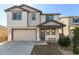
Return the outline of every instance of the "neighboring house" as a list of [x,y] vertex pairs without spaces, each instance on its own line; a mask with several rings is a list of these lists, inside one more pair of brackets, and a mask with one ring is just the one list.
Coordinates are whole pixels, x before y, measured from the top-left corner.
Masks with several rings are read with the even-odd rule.
[[[73,29],[75,29],[75,27],[79,27],[79,16],[69,16],[67,17],[60,17],[60,22],[66,25],[63,29],[63,32],[65,36],[69,36],[71,40],[73,37]],[[58,31],[61,32],[61,31],[62,30]]]
[[[8,33],[8,41],[53,41],[57,42],[59,38],[59,29],[64,27],[65,25],[59,22],[59,16],[60,14],[59,13],[51,14],[43,14],[42,11],[41,11],[37,9],[23,4],[23,5],[18,6],[14,6],[5,10],[5,11],[7,14],[7,19]],[[63,29],[62,32],[63,34]]]

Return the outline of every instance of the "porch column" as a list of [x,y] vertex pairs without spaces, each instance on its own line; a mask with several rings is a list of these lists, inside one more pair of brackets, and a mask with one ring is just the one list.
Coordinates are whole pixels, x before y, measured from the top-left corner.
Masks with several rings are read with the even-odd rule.
[[63,35],[63,26],[62,28],[62,37]]

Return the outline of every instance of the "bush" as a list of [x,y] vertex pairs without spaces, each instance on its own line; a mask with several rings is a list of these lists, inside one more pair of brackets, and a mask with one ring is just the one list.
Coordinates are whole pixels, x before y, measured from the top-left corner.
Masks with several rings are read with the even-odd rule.
[[73,44],[73,53],[75,54],[79,54],[79,28],[76,27],[73,31],[74,36],[72,40]]
[[75,54],[79,54],[79,47],[73,47],[73,53]]
[[63,36],[61,37],[60,37],[58,42],[60,46],[66,47],[70,46],[70,38],[68,37]]

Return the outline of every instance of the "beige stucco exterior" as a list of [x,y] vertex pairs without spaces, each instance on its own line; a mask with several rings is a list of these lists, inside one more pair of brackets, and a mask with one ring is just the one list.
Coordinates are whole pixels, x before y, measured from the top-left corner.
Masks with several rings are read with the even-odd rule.
[[[60,20],[59,21],[67,26],[63,27],[63,34],[66,36],[70,35],[69,34],[69,18],[65,17],[64,18],[60,18]],[[59,33],[62,33],[61,29],[59,29]]]
[[[73,23],[73,18],[76,18],[74,19],[79,18],[79,16],[72,16],[70,17],[62,17],[60,18],[60,22],[66,25],[67,26],[63,28],[64,34],[65,36],[69,36],[71,40],[73,37],[73,29],[75,29],[75,27],[79,27],[79,23]],[[61,33],[61,30],[58,31]]]
[[[38,12],[32,12],[28,13],[28,23],[27,21],[28,25],[29,26],[36,26],[40,24],[40,13]],[[32,15],[30,14],[35,13],[36,13],[36,20],[32,20]]]
[[12,12],[7,12],[7,26],[11,28],[20,28],[18,27],[22,28],[26,28],[27,26],[27,12],[22,12],[22,20],[12,20]]
[[[7,26],[8,26],[8,41],[12,41],[12,36],[13,34],[12,34],[13,32],[12,31],[13,29],[21,29],[22,30],[23,29],[23,30],[26,29],[26,32],[28,32],[27,34],[27,37],[29,35],[29,36],[33,35],[33,33],[32,34],[29,34],[29,32],[28,31],[31,29],[36,29],[36,34],[34,34],[34,35],[36,35],[36,39],[37,39],[36,41],[41,41],[41,39],[40,39],[40,28],[36,26],[46,21],[46,15],[41,14],[41,13],[28,7],[25,7],[26,6],[22,7],[23,8],[25,9],[28,10],[28,11],[24,11],[19,8],[15,8],[10,10],[10,11],[6,12],[7,15]],[[56,34],[55,35],[47,35],[45,34],[45,40],[49,40],[50,38],[53,40],[55,38],[56,41],[59,39],[59,31],[58,28],[56,28]],[[12,20],[12,12],[22,12],[22,20]],[[36,20],[32,20],[32,16],[31,13],[36,13]],[[54,15],[54,20],[57,20],[58,21],[59,20],[59,15]],[[16,36],[21,35],[21,33],[18,32],[18,35],[15,36],[13,36],[13,38],[18,38]],[[53,22],[53,25],[59,25]],[[23,36],[23,39],[26,39],[26,37],[24,38],[24,36]],[[51,24],[51,21],[49,25]],[[29,30],[27,30],[28,28]],[[24,32],[22,33],[23,34]],[[17,33],[14,33],[17,34]],[[28,12],[29,11],[29,12]],[[18,30],[19,31],[19,30]],[[16,31],[15,31],[16,32]],[[26,35],[26,34],[25,34]],[[18,40],[19,40],[19,39]]]

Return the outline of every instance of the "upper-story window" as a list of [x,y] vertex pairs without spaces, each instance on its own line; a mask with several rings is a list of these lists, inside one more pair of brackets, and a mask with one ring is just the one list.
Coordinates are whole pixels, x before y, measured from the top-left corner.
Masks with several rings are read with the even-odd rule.
[[73,19],[73,23],[79,23],[79,19]]
[[22,13],[20,12],[13,12],[12,15],[12,19],[15,20],[22,20]]
[[36,13],[32,13],[32,20],[36,20]]
[[49,21],[54,19],[54,16],[48,15],[46,17],[46,21]]

